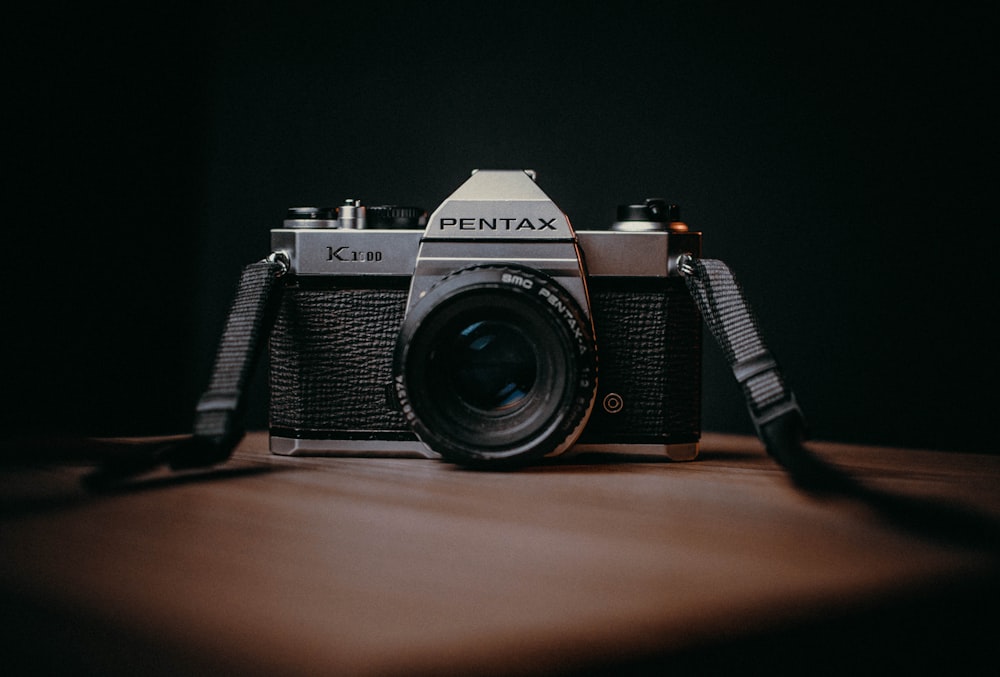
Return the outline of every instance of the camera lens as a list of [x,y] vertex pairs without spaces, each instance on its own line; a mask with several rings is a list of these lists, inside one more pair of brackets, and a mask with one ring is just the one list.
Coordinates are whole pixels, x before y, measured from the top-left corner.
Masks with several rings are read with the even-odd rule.
[[447,460],[470,466],[507,467],[565,449],[579,434],[590,412],[596,390],[596,353],[589,321],[573,298],[552,279],[539,272],[517,266],[474,266],[451,274],[431,289],[409,312],[401,328],[394,360],[396,391],[405,415],[419,437]]

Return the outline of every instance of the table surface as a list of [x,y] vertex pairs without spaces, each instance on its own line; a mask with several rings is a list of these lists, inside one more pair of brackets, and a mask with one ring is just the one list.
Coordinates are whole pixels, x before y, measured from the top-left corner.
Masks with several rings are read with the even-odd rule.
[[897,662],[902,651],[920,666],[937,659],[971,674],[996,657],[998,558],[989,544],[1000,518],[1000,456],[814,443],[814,451],[878,489],[970,512],[969,533],[982,535],[979,543],[952,542],[931,531],[904,529],[861,500],[799,492],[753,438],[706,433],[699,461],[655,463],[576,461],[506,473],[478,473],[423,459],[291,458],[269,455],[265,433],[251,433],[224,467],[175,477],[161,473],[120,491],[89,495],[80,485],[83,467],[0,469],[0,588],[7,649],[37,667],[74,664],[79,672],[293,674],[603,674],[640,674],[647,666],[732,667],[751,661],[838,667],[862,648],[884,647],[883,660]]

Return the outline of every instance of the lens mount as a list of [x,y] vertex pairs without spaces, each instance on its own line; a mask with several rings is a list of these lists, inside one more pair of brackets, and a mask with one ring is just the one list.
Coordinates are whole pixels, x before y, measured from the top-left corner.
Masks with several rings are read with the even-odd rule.
[[570,294],[546,274],[520,265],[476,265],[458,270],[439,281],[409,311],[401,327],[394,356],[394,386],[401,408],[418,437],[447,460],[469,466],[497,468],[515,466],[566,449],[580,434],[592,408],[596,392],[596,350],[590,320]]

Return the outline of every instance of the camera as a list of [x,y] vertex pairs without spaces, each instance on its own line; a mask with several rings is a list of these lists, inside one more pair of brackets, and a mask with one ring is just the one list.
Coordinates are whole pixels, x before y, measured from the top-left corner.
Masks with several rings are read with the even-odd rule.
[[281,227],[271,231],[272,250],[286,256],[289,265],[269,347],[270,389],[269,424],[271,452],[286,455],[402,456],[440,458],[463,465],[504,468],[548,458],[589,452],[687,461],[697,457],[701,415],[701,318],[676,267],[682,254],[701,255],[701,235],[681,223],[677,208],[658,198],[618,206],[615,220],[602,228],[576,230],[529,170],[477,170],[429,215],[421,208],[347,201],[335,208],[291,208]]

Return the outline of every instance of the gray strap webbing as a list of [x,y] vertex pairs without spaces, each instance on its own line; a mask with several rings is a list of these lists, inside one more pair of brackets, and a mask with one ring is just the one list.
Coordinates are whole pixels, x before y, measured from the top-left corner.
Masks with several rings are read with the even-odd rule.
[[758,434],[770,455],[789,470],[794,481],[808,488],[833,488],[846,481],[846,477],[823,463],[804,447],[805,422],[793,392],[786,384],[781,369],[762,338],[757,319],[732,271],[723,261],[684,256],[679,266],[685,277],[686,284],[707,326],[724,354],[737,382],[741,385],[749,412]]
[[269,336],[280,300],[278,280],[286,269],[283,263],[270,258],[247,266],[243,269],[236,296],[228,316],[225,328],[216,356],[209,385],[196,406],[193,434],[218,455],[217,460],[179,457],[171,462],[177,468],[186,464],[205,465],[227,458],[245,433],[243,417],[247,390],[256,365]]
[[690,259],[689,264],[694,271],[685,278],[689,290],[696,302],[705,322],[724,354],[738,383],[742,386],[751,417],[758,428],[777,417],[798,410],[794,395],[786,385],[778,364],[765,344],[758,326],[757,320],[739,285],[727,265],[721,261],[712,259]]
[[243,270],[216,355],[209,385],[196,407],[192,434],[167,443],[150,444],[127,455],[117,455],[109,459],[85,480],[93,488],[99,488],[164,465],[179,469],[209,466],[226,460],[245,433],[243,420],[248,388],[257,363],[272,327],[280,299],[279,277],[287,270],[287,262],[273,256],[262,261],[248,265]]
[[[983,549],[996,555],[1000,541],[1000,523],[991,517],[961,507],[873,490],[812,454],[804,445],[806,424],[777,363],[764,342],[753,313],[731,271],[722,261],[685,256],[677,263],[709,329],[721,347],[746,398],[750,415],[768,452],[787,469],[794,483],[810,491],[833,492],[861,499],[895,525],[940,542]],[[253,369],[271,330],[281,297],[278,279],[287,269],[288,260],[277,254],[244,269],[219,348],[208,388],[197,407],[193,434],[165,442],[151,442],[139,451],[116,454],[86,479],[87,485],[99,489],[165,464],[175,468],[205,467],[226,460],[243,435],[243,410]]]

